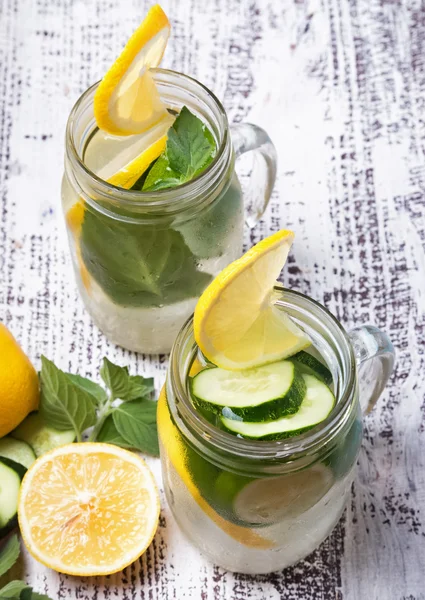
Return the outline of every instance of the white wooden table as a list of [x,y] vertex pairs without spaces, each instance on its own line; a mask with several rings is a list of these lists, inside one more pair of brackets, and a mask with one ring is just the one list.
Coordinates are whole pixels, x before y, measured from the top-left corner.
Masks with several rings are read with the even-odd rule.
[[[325,303],[347,327],[372,322],[390,333],[398,354],[393,382],[368,418],[357,477],[345,516],[329,539],[313,554],[290,570],[258,578],[230,574],[206,562],[182,537],[163,498],[160,530],[145,557],[122,574],[108,578],[79,580],[57,575],[24,556],[11,575],[22,576],[55,599],[121,599],[268,600],[289,599],[417,600],[425,598],[425,435],[424,412],[425,376],[425,5],[418,0],[163,0],[163,6],[175,24],[163,65],[197,77],[223,99],[231,121],[251,120],[269,130],[278,149],[279,173],[273,200],[264,219],[246,240],[247,246],[282,226],[290,226],[298,235],[283,282]],[[74,101],[87,87],[101,77],[147,9],[148,2],[138,0],[0,0],[0,317],[13,331],[37,366],[42,352],[64,368],[94,377],[104,355],[141,373],[154,373],[158,389],[164,378],[166,358],[136,356],[110,344],[92,324],[79,299],[73,280],[60,211],[60,189],[65,121]],[[159,460],[149,461],[160,482]]]

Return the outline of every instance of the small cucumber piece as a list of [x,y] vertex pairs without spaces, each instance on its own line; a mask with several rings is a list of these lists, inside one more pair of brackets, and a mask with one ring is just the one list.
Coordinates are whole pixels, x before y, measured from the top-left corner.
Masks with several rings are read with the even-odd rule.
[[35,453],[30,445],[23,441],[12,438],[8,436],[0,439],[0,459],[3,457],[10,459],[22,465],[28,469],[36,459]]
[[324,364],[311,354],[305,351],[301,351],[289,358],[295,363],[303,373],[309,374],[315,376],[324,382],[328,386],[332,384],[333,380],[332,374],[325,364]]
[[199,406],[216,413],[240,417],[247,421],[269,421],[297,412],[305,395],[306,388],[304,380],[293,363],[289,361],[281,361],[255,368],[238,371],[230,371],[219,368],[204,369],[191,380],[191,390],[195,403]]
[[331,412],[335,404],[335,398],[329,387],[316,377],[306,374],[302,375],[306,385],[306,392],[305,397],[297,413],[268,422],[246,422],[246,421],[227,418],[222,416],[221,421],[223,427],[233,434],[239,435],[245,438],[267,440],[282,439],[299,434],[313,427],[324,420]]
[[31,446],[34,451],[36,456],[38,457],[55,448],[66,444],[71,443],[75,440],[75,432],[70,430],[60,431],[46,425],[44,421],[38,413],[32,413],[14,430],[10,434],[13,438],[24,441]]
[[26,468],[12,460],[2,457],[0,460],[0,539],[2,538],[17,525],[17,513],[18,499],[21,481],[26,471]]

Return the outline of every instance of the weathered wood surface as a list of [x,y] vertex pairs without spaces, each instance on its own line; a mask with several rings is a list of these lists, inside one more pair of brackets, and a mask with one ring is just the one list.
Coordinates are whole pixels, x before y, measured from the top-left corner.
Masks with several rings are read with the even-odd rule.
[[[297,240],[283,281],[323,302],[348,326],[374,322],[389,333],[399,354],[392,383],[366,422],[366,432],[351,500],[345,516],[329,539],[313,555],[287,571],[258,579],[230,574],[207,563],[181,536],[163,499],[161,528],[145,557],[122,574],[103,579],[81,581],[57,575],[26,557],[12,575],[21,575],[54,598],[104,599],[196,599],[213,600],[342,599],[417,600],[425,598],[425,436],[424,417],[425,369],[425,166],[425,5],[418,0],[167,0],[162,1],[175,26],[163,64],[196,77],[222,98],[232,121],[249,120],[269,129],[279,152],[279,174],[273,200],[265,218],[246,240],[248,245],[285,224],[297,231]],[[59,203],[65,121],[73,102],[90,84],[99,79],[147,8],[147,2],[92,0],[0,0],[0,318],[10,326],[37,365],[42,352],[66,368],[94,376],[103,355],[155,375],[158,388],[163,380],[167,360],[141,357],[112,346],[92,324],[77,295],[70,266]],[[150,461],[159,480],[159,463]]]

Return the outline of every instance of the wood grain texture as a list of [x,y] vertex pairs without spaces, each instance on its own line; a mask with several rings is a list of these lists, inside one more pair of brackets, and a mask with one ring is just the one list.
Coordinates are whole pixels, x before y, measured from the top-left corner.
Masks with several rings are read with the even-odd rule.
[[[168,0],[162,2],[174,25],[163,65],[195,76],[222,98],[232,122],[253,121],[269,131],[278,149],[279,171],[272,202],[263,220],[246,238],[247,246],[283,226],[293,227],[298,237],[283,277],[284,283],[323,302],[348,327],[371,322],[388,332],[398,352],[393,382],[366,421],[366,431],[350,505],[335,531],[314,554],[285,572],[257,578],[227,573],[205,561],[184,539],[170,515],[164,497],[160,530],[146,555],[124,573],[106,578],[80,580],[55,574],[25,556],[11,576],[25,576],[37,589],[59,599],[110,600],[117,599],[302,600],[419,600],[425,598],[425,402],[425,4],[419,0]],[[111,345],[91,322],[78,297],[74,283],[60,211],[60,182],[62,173],[64,128],[67,116],[77,97],[102,75],[147,9],[146,0],[1,0],[0,15],[0,317],[12,329],[37,366],[42,352],[64,368],[94,377],[104,355],[143,373],[154,375],[159,389],[166,369],[166,357],[140,357]],[[149,461],[160,482],[159,461]]]

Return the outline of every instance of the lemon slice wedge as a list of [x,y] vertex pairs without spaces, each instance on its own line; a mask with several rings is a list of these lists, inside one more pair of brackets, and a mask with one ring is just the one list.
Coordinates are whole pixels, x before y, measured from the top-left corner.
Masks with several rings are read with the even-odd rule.
[[80,576],[106,575],[119,571],[138,559],[150,544],[157,529],[160,509],[159,496],[155,481],[144,460],[135,454],[116,446],[100,443],[81,443],[65,445],[45,454],[32,464],[22,482],[18,507],[19,525],[25,545],[35,559],[59,572]]
[[240,258],[229,265],[218,275],[201,296],[196,307],[194,317],[194,326],[195,340],[205,357],[219,367],[230,370],[241,370],[283,359],[294,354],[310,345],[310,339],[273,301],[273,287],[286,261],[294,236],[292,231],[282,230],[261,241]]
[[129,39],[121,54],[103,78],[96,91],[94,98],[94,115],[99,128],[113,135],[123,136],[142,133],[158,123],[168,115],[166,107],[161,100],[154,81],[149,69],[157,67],[160,63],[167,44],[171,26],[166,15],[159,5],[154,5],[150,10],[142,23]]

